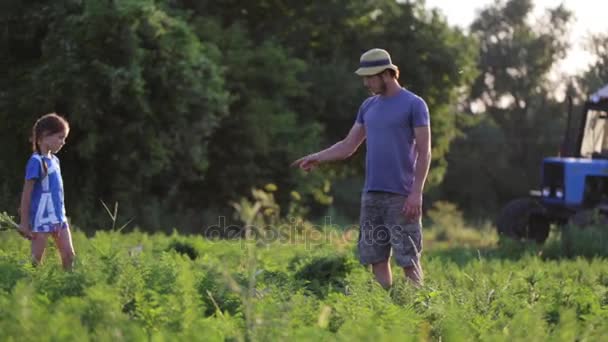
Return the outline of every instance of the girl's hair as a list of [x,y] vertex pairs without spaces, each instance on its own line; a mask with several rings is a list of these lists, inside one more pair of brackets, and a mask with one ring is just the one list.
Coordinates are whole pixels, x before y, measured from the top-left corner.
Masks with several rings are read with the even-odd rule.
[[[41,151],[38,144],[38,140],[46,135],[50,135],[69,131],[69,124],[66,119],[60,116],[55,113],[49,113],[39,118],[35,123],[32,129],[32,135],[31,139],[33,152],[35,152],[42,155]],[[44,161],[43,162],[44,175],[48,171],[48,167]]]

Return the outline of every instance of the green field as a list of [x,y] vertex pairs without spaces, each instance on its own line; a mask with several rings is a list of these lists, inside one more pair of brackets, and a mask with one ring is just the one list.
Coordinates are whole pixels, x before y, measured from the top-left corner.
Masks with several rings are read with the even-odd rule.
[[[63,272],[53,246],[42,267],[34,268],[28,262],[28,243],[13,232],[4,232],[0,244],[0,334],[3,341],[102,341],[163,340],[258,341],[280,340],[467,341],[598,341],[608,335],[608,264],[603,258],[577,256],[577,245],[563,247],[555,233],[543,248],[510,244],[498,246],[492,227],[469,229],[459,223],[446,229],[446,218],[435,217],[435,224],[425,228],[425,250],[423,259],[426,281],[422,288],[416,289],[405,282],[401,272],[395,272],[395,285],[388,292],[377,285],[369,271],[356,262],[354,235],[344,235],[333,227],[309,236],[310,230],[304,230],[292,240],[256,243],[244,240],[214,241],[197,236],[145,234],[136,230],[126,233],[104,230],[89,238],[77,229],[73,237],[78,259],[73,272]],[[590,248],[582,247],[578,252],[583,255]]]
[[[608,21],[604,19],[607,1],[483,0],[456,6],[451,1],[367,0],[304,1],[300,0],[109,0],[9,1],[0,2],[2,74],[0,78],[0,222],[0,341],[315,341],[608,341],[608,225],[603,214],[608,196],[605,165],[608,156],[608,112],[603,94],[608,78]],[[358,264],[356,247],[360,201],[363,190],[418,192],[413,185],[370,187],[377,175],[391,177],[392,160],[405,128],[414,169],[399,166],[399,182],[415,177],[424,191],[424,286],[416,287],[406,281],[402,271],[394,268],[394,285],[386,291],[377,283],[369,269]],[[61,196],[72,228],[76,259],[72,271],[65,272],[52,243],[41,266],[31,265],[30,244],[16,233],[12,216],[28,206],[25,175],[31,150],[46,151],[48,136],[64,137],[35,122],[52,111],[69,121],[67,144],[60,152]],[[595,221],[591,228],[554,227],[544,246],[500,240],[491,221],[500,214],[522,224],[538,218],[529,194],[539,189],[548,214]],[[398,106],[389,96],[397,82],[425,102],[382,117],[383,124],[373,128],[363,114]],[[363,52],[373,48],[387,49],[390,63],[400,68],[396,80],[373,76],[361,78],[354,72],[363,65],[386,65],[386,56],[377,61],[360,60]],[[413,118],[428,111],[432,147],[429,173],[421,178],[422,155]],[[322,164],[312,173],[289,165],[326,149]],[[358,148],[348,136],[361,136],[360,122],[372,129]],[[376,156],[375,131],[385,130],[379,146],[386,151]],[[504,210],[512,199],[521,204],[522,212]],[[237,229],[216,231],[212,228],[222,221]],[[376,101],[368,96],[379,81]],[[596,20],[584,19],[591,12]]]

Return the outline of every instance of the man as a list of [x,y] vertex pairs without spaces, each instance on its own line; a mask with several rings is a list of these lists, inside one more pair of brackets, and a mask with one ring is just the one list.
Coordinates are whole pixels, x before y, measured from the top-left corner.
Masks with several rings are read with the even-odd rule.
[[423,188],[428,172],[431,158],[430,145],[430,121],[427,105],[420,97],[401,87],[398,81],[399,69],[393,64],[387,50],[373,49],[364,53],[360,59],[360,67],[355,73],[363,78],[363,83],[373,95],[365,100],[359,110],[356,121],[345,139],[324,150],[296,160],[293,164],[308,172],[322,162],[345,159],[353,154],[365,138],[367,148],[365,185],[362,193],[360,223],[360,235],[358,245],[360,262],[365,265],[371,264],[374,275],[383,287],[388,288],[393,284],[390,263],[391,249],[399,266],[403,268],[407,278],[417,285],[422,285],[423,276],[420,260],[422,248],[421,213]]

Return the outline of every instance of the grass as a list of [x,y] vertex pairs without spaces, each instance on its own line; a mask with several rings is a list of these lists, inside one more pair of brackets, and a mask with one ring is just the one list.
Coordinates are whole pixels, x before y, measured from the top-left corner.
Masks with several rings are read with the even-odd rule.
[[[126,234],[117,229],[117,206],[113,211],[104,205],[112,220],[112,228],[89,237],[76,229],[73,235],[77,255],[73,272],[62,272],[54,246],[49,247],[45,264],[35,268],[29,264],[29,242],[7,232],[0,241],[0,329],[4,341],[73,340],[130,341],[134,340],[251,341],[286,340],[345,341],[360,340],[371,341],[597,341],[608,335],[608,264],[605,259],[608,249],[604,228],[554,230],[545,246],[499,241],[492,226],[469,227],[456,208],[448,203],[440,203],[430,212],[424,232],[423,266],[426,278],[424,286],[415,288],[405,281],[402,272],[395,268],[394,286],[387,291],[378,284],[369,270],[359,265],[355,256],[357,230],[315,226],[300,219],[296,229],[289,229],[279,215],[271,193],[254,190],[254,201],[243,199],[233,205],[246,226],[245,240],[208,240],[199,235],[163,234],[145,234],[136,229]],[[277,231],[255,229],[252,225],[259,227],[275,226]]]
[[0,328],[4,340],[170,340],[174,339],[252,341],[279,340],[423,340],[462,341],[599,340],[608,333],[608,263],[601,257],[564,255],[556,244],[560,236],[554,234],[546,246],[497,245],[497,236],[488,228],[451,231],[448,239],[436,237],[445,233],[445,227],[431,226],[426,229],[423,263],[426,276],[426,285],[418,289],[411,287],[397,270],[393,288],[386,292],[377,284],[368,270],[356,262],[352,237],[347,238],[334,231],[328,232],[329,239],[316,239],[314,243],[296,242],[210,241],[197,236],[132,233],[125,234],[115,231],[100,231],[91,238],[76,230],[73,235],[78,260],[72,273],[63,272],[53,246],[47,253],[47,260],[40,268],[32,268],[28,262],[28,243],[16,234],[4,235],[0,243]]

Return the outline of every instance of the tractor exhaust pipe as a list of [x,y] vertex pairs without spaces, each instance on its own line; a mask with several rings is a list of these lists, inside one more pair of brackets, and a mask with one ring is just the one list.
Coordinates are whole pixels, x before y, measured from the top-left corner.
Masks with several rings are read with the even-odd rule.
[[573,98],[570,94],[567,97],[568,106],[567,115],[566,129],[563,142],[559,152],[559,157],[569,157],[573,155],[571,150],[572,148],[570,140],[571,126],[571,121],[573,109]]

